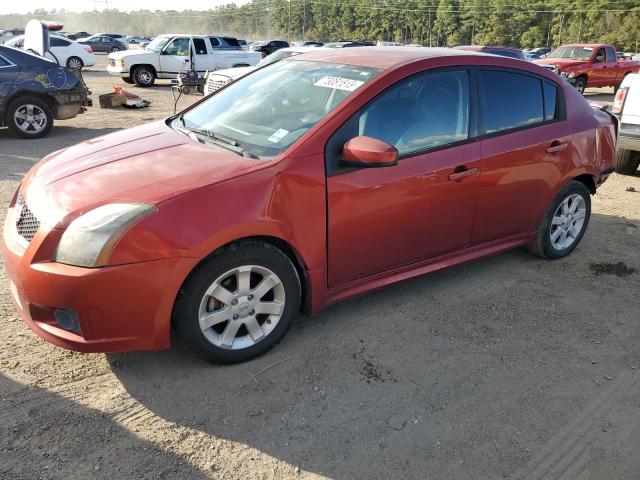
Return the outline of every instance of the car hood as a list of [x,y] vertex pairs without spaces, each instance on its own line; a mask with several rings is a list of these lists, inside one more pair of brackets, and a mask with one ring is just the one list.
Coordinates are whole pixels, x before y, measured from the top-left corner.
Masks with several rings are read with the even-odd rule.
[[126,60],[130,59],[134,59],[139,60],[145,57],[147,57],[151,59],[156,58],[158,54],[148,50],[142,49],[135,49],[133,50],[124,50],[110,53],[107,57],[117,60],[124,58]]
[[235,67],[235,68],[216,70],[211,73],[218,75],[222,75],[235,80],[240,77],[256,69],[256,67]]
[[27,204],[37,218],[46,226],[64,228],[73,218],[100,205],[113,202],[131,202],[155,204],[195,189],[229,179],[256,168],[269,161],[245,158],[220,147],[202,144],[167,126],[164,121],[160,121],[98,137],[51,154],[35,165],[25,178],[22,186]]
[[588,62],[579,60],[572,59],[550,58],[548,57],[543,59],[535,60],[532,62],[541,65],[554,65],[560,68],[567,67],[575,65],[582,65]]

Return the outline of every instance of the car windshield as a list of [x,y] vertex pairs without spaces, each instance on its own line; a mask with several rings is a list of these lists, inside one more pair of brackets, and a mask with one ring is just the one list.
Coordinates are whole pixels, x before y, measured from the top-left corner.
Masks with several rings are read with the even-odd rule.
[[276,157],[338,106],[343,101],[378,73],[377,69],[349,65],[304,61],[281,61],[242,78],[215,94],[209,99],[178,118],[173,125],[177,129],[196,130],[206,133],[213,141],[217,138],[233,146],[236,150],[254,158]]
[[158,37],[149,43],[145,48],[146,49],[154,52],[157,53],[168,43],[171,38],[169,37]]
[[594,48],[584,47],[570,47],[560,47],[554,50],[547,55],[547,57],[552,58],[562,58],[582,60],[587,60],[590,58]]

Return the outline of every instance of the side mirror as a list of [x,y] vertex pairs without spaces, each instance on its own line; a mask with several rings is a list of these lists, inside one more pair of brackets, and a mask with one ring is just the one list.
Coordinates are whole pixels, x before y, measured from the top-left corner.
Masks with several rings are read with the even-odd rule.
[[343,148],[341,164],[348,167],[365,168],[386,167],[396,165],[398,160],[398,152],[395,147],[379,140],[365,136],[359,136],[353,138],[345,143]]

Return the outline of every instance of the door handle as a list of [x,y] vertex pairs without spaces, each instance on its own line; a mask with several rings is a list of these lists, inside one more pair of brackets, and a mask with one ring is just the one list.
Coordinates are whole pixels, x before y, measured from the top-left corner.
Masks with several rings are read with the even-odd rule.
[[478,169],[476,168],[470,168],[472,169],[467,169],[459,171],[453,171],[455,172],[449,174],[448,177],[449,180],[457,181],[469,176],[477,175],[478,173]]
[[564,150],[568,147],[568,144],[564,142],[555,141],[553,142],[552,142],[550,146],[546,148],[546,152],[552,154],[557,153]]

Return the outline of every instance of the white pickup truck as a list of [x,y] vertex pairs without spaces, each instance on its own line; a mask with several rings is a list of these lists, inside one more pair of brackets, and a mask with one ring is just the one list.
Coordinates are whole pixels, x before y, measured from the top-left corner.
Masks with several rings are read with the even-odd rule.
[[259,52],[249,52],[242,50],[236,39],[229,37],[202,35],[178,34],[159,35],[143,49],[126,50],[109,54],[107,70],[109,74],[120,77],[127,83],[134,83],[141,87],[148,87],[154,84],[156,79],[173,79],[181,72],[191,68],[202,75],[207,71],[244,66],[252,66],[256,64],[263,58]]

